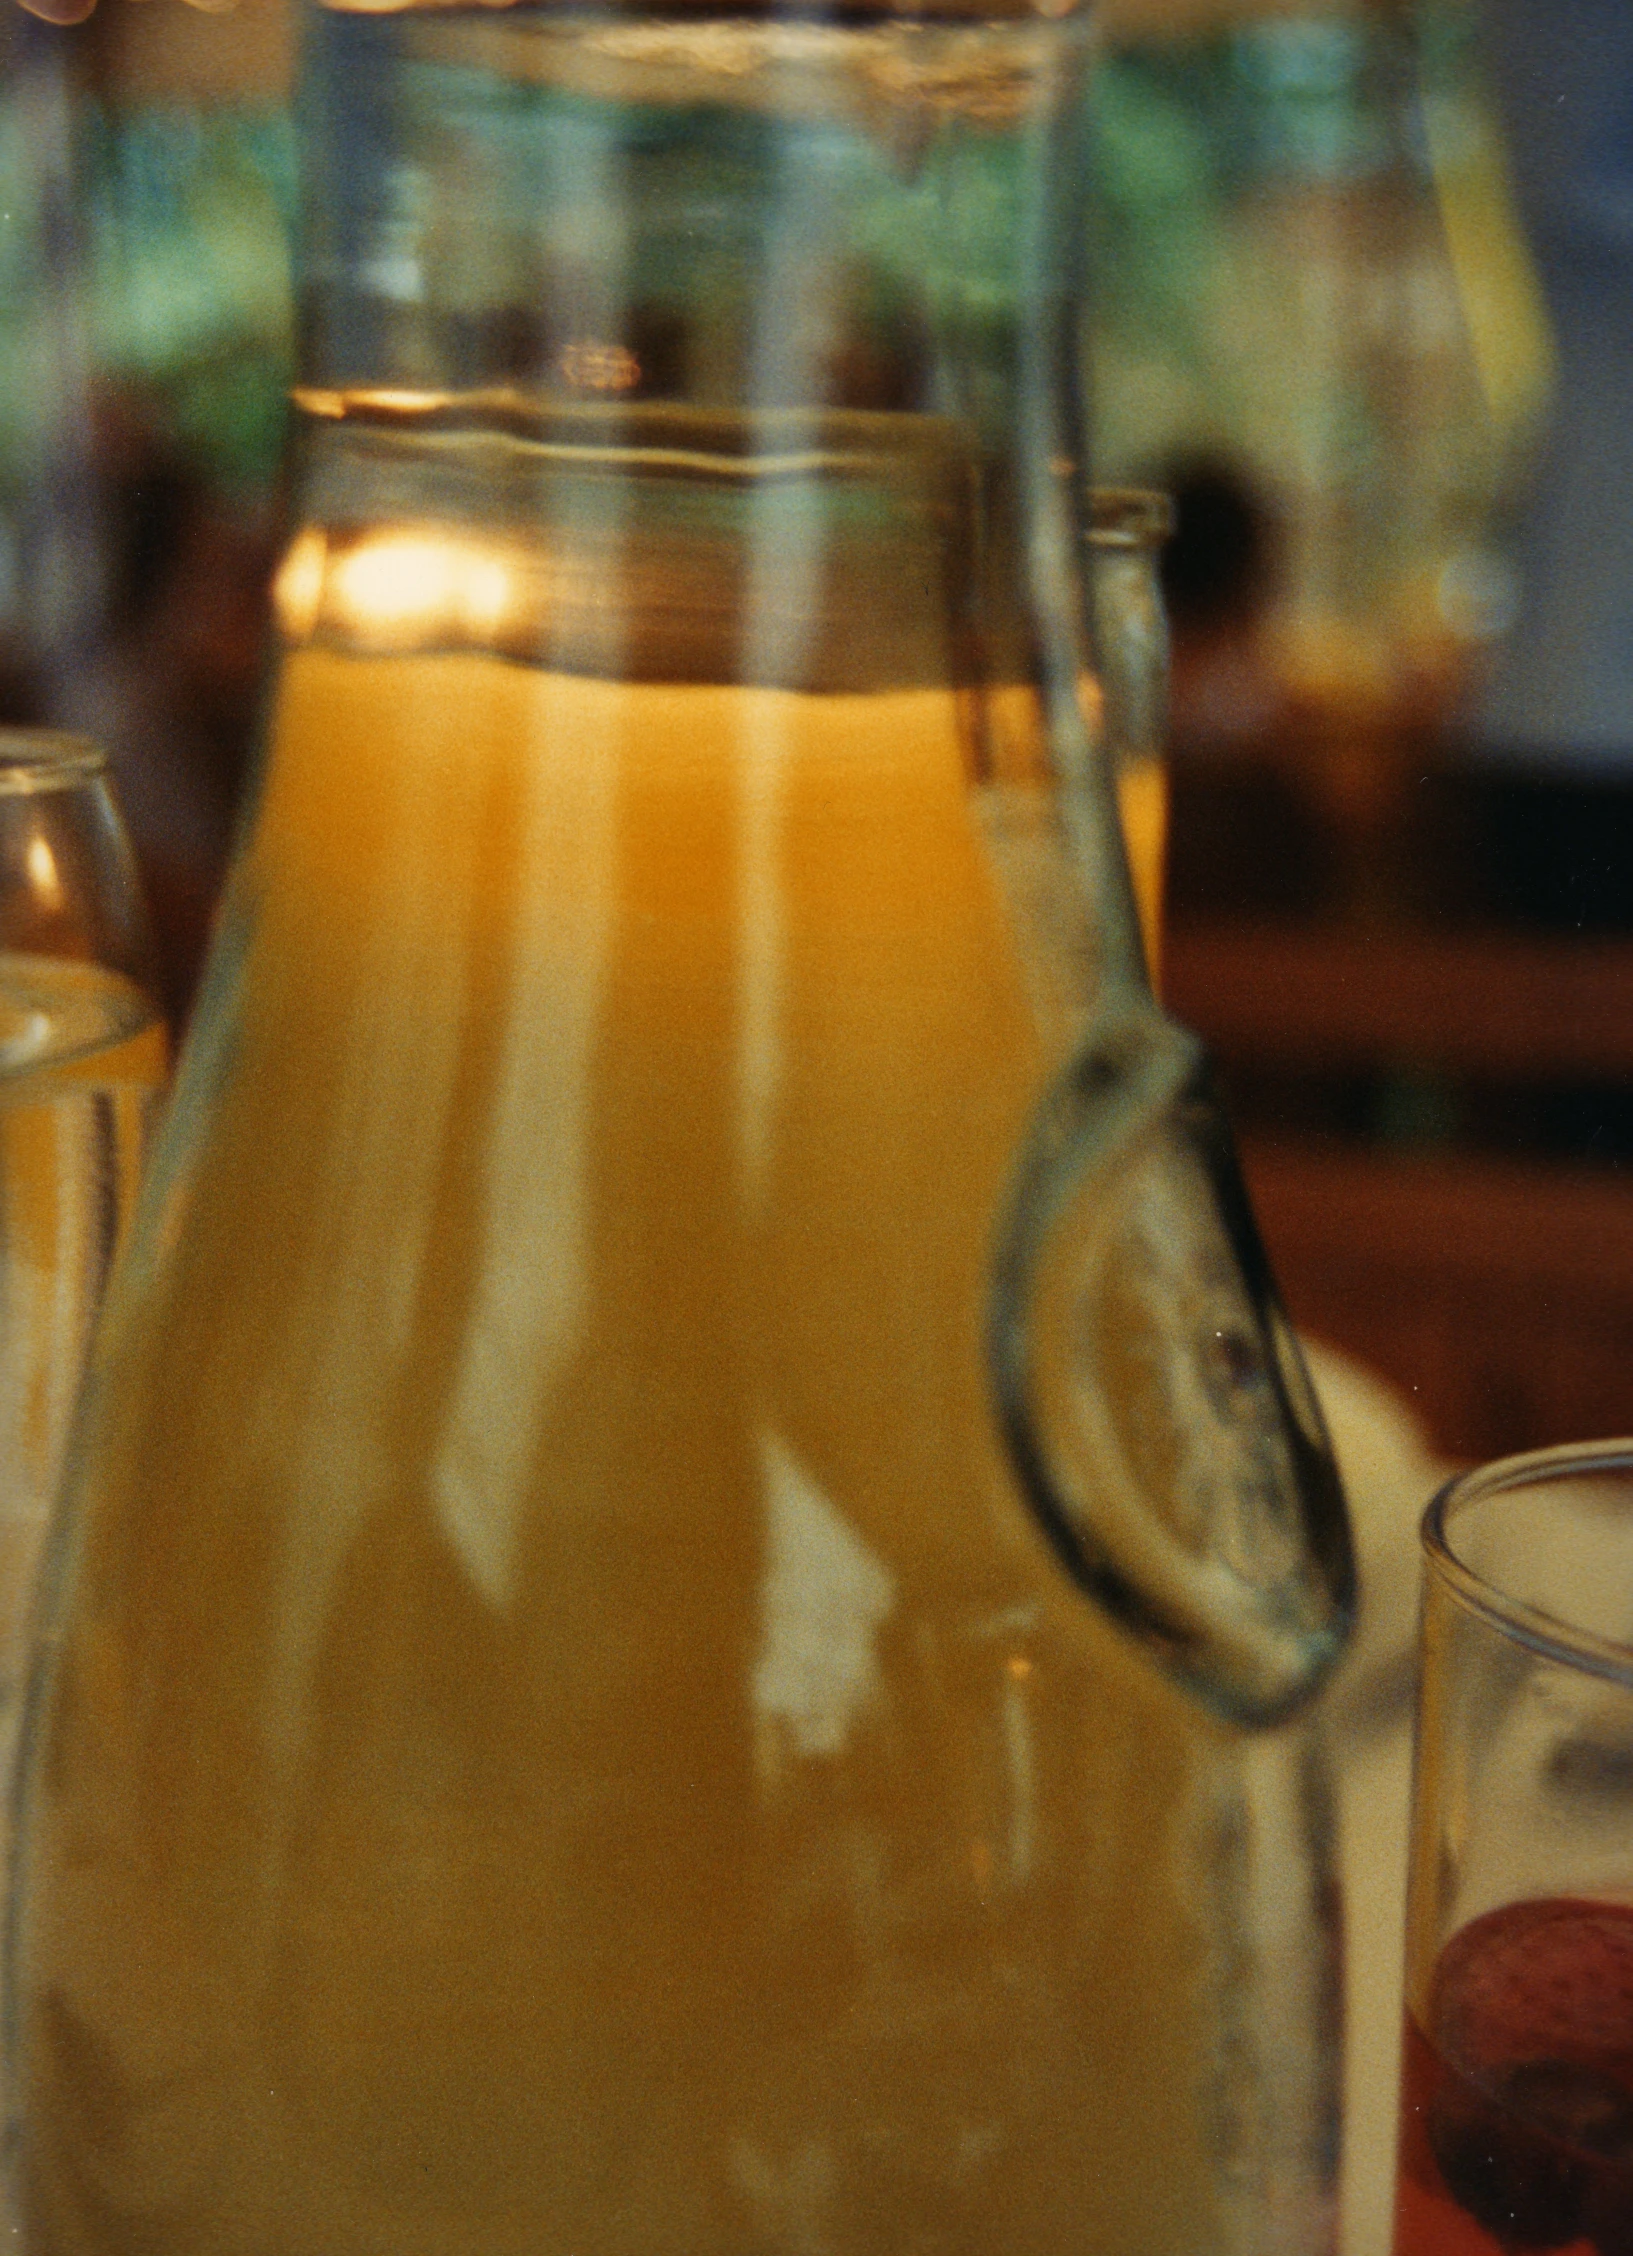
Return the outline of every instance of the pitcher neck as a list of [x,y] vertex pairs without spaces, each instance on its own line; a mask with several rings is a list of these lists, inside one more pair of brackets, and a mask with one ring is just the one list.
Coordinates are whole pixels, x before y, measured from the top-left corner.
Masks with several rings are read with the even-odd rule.
[[551,5],[413,8],[382,14],[308,8],[300,111],[304,153],[302,381],[308,397],[514,395],[545,414],[662,406],[735,419],[747,451],[787,452],[791,416],[931,416],[960,425],[1001,510],[1030,518],[1029,547],[1052,514],[1051,488],[1075,502],[1080,481],[1081,87],[1089,33],[1083,12],[908,16],[872,9],[834,15],[638,13]]

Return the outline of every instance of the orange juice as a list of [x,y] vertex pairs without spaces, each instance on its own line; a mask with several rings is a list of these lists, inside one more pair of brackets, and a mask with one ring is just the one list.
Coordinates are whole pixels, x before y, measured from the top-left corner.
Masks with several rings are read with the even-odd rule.
[[1223,1741],[1090,1613],[1024,1518],[992,1428],[982,1346],[988,1258],[1012,1154],[1051,1063],[972,805],[954,696],[928,689],[853,696],[576,678],[471,654],[360,657],[314,647],[285,660],[262,810],[215,975],[236,985],[232,1042],[196,1046],[178,1104],[214,1106],[190,1163],[162,1182],[116,1318],[75,1490],[82,1531],[38,1748],[20,1998],[28,2245],[43,2256],[185,2251],[191,2256],[656,2256],[656,2252],[1128,2252],[1221,2247],[1218,2098],[1231,1982],[1216,1849],[1231,1806]]
[[1121,769],[1116,778],[1118,807],[1148,968],[1155,985],[1160,977],[1168,821],[1168,781],[1165,763],[1159,756],[1131,759]]

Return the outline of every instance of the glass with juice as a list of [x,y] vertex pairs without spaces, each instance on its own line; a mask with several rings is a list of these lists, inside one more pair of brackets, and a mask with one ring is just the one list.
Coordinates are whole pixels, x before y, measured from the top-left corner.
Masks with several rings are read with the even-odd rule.
[[[151,943],[135,865],[103,752],[89,740],[52,729],[0,728],[0,1780],[9,1783],[22,1705],[36,1565],[67,1447],[74,1407],[110,1268],[127,1231],[168,1079],[168,1033],[154,996]],[[9,1807],[0,1834],[9,1847]]]
[[1425,1521],[1428,1568],[1411,1895],[1396,2256],[1495,2256],[1549,2250],[1616,2256],[1633,2247],[1633,1451],[1609,1445],[1513,1460],[1452,1484]]

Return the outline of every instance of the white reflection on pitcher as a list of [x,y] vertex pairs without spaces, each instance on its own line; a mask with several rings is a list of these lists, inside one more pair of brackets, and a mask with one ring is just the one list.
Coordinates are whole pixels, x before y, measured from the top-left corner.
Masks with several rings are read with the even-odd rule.
[[[541,768],[550,786],[529,792],[496,1083],[484,1167],[483,1260],[432,1482],[437,1518],[477,1588],[495,1608],[509,1605],[529,1471],[549,1398],[578,1340],[586,1288],[586,1215],[592,1063],[615,916],[616,768],[601,737],[564,711],[539,717],[557,757]],[[561,903],[574,902],[573,946],[565,945]]]
[[752,1674],[752,1700],[758,1717],[784,1724],[799,1755],[839,1755],[856,1718],[879,1696],[882,1683],[876,1637],[896,1604],[896,1580],[851,1527],[815,1479],[778,1435],[767,1431],[759,1440],[767,1526],[760,1647]]

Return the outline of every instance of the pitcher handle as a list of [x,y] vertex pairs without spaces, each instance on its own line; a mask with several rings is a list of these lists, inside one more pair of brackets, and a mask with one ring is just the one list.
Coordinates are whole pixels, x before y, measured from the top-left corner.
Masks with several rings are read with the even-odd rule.
[[1275,1289],[1202,1047],[1141,994],[1110,1005],[1040,1107],[1023,1150],[994,1265],[989,1344],[1000,1420],[1023,1491],[1064,1566],[1079,1586],[1144,1643],[1171,1677],[1216,1713],[1245,1726],[1269,1725],[1293,1713],[1321,1686],[1341,1652],[1353,1619],[1356,1572],[1338,1470],[1301,1354]]

